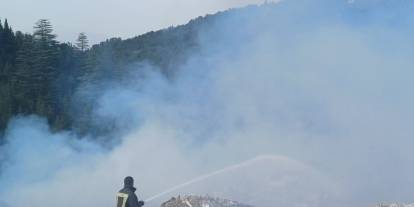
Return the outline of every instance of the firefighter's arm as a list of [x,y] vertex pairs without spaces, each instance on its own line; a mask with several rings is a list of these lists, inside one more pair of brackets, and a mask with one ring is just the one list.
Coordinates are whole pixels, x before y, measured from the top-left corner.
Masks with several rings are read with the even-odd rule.
[[133,192],[128,199],[128,206],[131,207],[140,207],[143,206],[139,204],[141,203],[139,202],[137,197]]

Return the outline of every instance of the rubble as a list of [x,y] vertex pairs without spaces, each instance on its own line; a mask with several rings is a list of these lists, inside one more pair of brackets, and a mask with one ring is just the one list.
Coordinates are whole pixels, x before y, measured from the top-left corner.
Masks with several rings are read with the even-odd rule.
[[211,197],[207,195],[208,196],[185,196],[181,197],[181,196],[171,198],[171,199],[161,204],[161,207],[254,207],[249,205],[243,204],[238,202],[225,199]]
[[394,203],[390,204],[381,204],[374,206],[377,207],[414,207],[414,203],[410,204],[403,204]]

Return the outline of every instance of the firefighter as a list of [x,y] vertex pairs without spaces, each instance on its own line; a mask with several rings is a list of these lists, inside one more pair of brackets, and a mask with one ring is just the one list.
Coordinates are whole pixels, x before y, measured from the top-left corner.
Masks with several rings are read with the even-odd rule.
[[119,191],[117,195],[117,207],[141,207],[144,205],[144,201],[139,201],[138,198],[135,193],[136,189],[134,186],[134,180],[131,176],[127,176],[124,180],[124,188]]

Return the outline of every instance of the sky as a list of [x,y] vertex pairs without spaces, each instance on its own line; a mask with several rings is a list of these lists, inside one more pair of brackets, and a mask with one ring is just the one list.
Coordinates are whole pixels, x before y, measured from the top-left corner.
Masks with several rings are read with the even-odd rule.
[[43,18],[50,19],[60,42],[73,42],[80,32],[85,32],[92,43],[97,43],[111,37],[129,38],[137,35],[175,25],[183,24],[196,17],[235,7],[239,7],[251,4],[257,4],[262,3],[266,0],[153,0],[149,1],[145,0],[66,0],[0,0],[0,18],[7,18],[14,29],[26,32],[32,32],[34,23],[39,19]]

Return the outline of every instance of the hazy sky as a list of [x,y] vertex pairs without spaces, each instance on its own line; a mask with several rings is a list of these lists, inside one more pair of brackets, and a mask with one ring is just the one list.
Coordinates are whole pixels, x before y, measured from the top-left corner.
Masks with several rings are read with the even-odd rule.
[[99,42],[111,37],[120,37],[125,38],[132,37],[153,30],[155,30],[173,25],[182,24],[196,17],[233,7],[243,6],[249,4],[255,4],[264,2],[266,0],[86,0],[0,0],[0,18],[8,18],[10,23],[15,30],[20,30],[26,32],[32,32],[33,25],[38,19],[43,18],[50,19],[52,23],[60,41],[73,41],[79,32],[85,32],[89,37],[92,42]]

